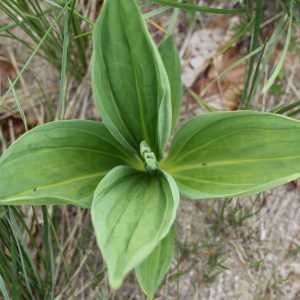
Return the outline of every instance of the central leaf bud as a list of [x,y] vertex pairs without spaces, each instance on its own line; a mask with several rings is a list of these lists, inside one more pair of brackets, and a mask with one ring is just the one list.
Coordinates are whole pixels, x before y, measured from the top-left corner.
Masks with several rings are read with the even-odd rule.
[[145,165],[145,169],[148,171],[153,171],[157,169],[158,169],[158,164],[156,156],[149,146],[145,141],[142,141],[140,144],[140,153]]

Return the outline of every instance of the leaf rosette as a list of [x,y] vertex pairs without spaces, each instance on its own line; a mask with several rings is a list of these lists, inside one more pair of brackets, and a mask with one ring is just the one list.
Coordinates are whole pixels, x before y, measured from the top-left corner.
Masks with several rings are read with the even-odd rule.
[[181,194],[192,199],[199,199],[225,197],[261,191],[282,184],[299,177],[300,161],[299,147],[300,143],[300,122],[274,114],[249,111],[206,113],[187,121],[175,134],[168,154],[165,146],[170,140],[171,133],[175,128],[180,109],[182,94],[180,75],[180,62],[175,44],[170,36],[166,37],[158,48],[151,37],[135,0],[106,0],[94,29],[93,39],[92,84],[96,105],[104,123],[81,120],[57,121],[36,127],[17,140],[0,158],[0,205],[74,205],[91,208],[92,220],[98,244],[108,268],[108,276],[112,287],[118,288],[128,273],[135,269],[139,283],[146,294],[152,298],[160,285],[171,264],[175,238],[174,223]]

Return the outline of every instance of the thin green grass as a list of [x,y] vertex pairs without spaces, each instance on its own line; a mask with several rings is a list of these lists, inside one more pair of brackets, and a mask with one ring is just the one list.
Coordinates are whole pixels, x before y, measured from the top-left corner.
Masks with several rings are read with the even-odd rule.
[[[257,96],[263,95],[268,93],[276,81],[284,66],[284,63],[288,53],[293,33],[293,25],[295,21],[294,14],[294,0],[290,0],[285,2],[277,2],[279,3],[278,7],[282,9],[281,11],[274,11],[274,15],[270,19],[276,18],[273,32],[269,38],[263,42],[261,38],[261,29],[269,22],[265,18],[265,7],[266,1],[257,0],[254,7],[252,7],[252,2],[248,1],[249,21],[248,25],[251,24],[251,29],[249,53],[263,46],[263,52],[258,53],[250,58],[245,78],[245,82],[240,104],[240,109],[254,108],[254,102]],[[273,63],[275,65],[266,82],[263,81],[264,72],[265,68]],[[277,62],[274,55],[276,47],[283,41],[284,45]]]
[[73,0],[71,2],[72,6],[70,10],[66,10],[64,14],[63,47],[61,67],[60,84],[59,95],[59,99],[57,115],[57,119],[63,119],[64,117],[66,102],[67,80],[69,61],[70,63],[70,36],[72,33],[72,26],[71,26],[73,15],[75,5],[75,1]]
[[0,270],[0,274],[6,286],[6,292],[12,300],[17,299],[38,299],[35,297],[42,295],[41,290],[41,280],[34,266],[34,262],[24,241],[24,236],[17,222],[19,221],[23,222],[23,217],[14,209],[7,209],[5,216],[0,219],[0,255],[1,261]]
[[[254,93],[255,87],[257,86],[258,78],[258,73],[262,56],[258,54],[250,57],[243,93],[241,97],[240,106],[242,108],[247,108],[249,104]],[[253,16],[254,14],[253,20],[253,24],[251,15],[249,25],[252,24],[251,42],[250,43],[249,53],[251,53],[260,47],[260,43],[259,41],[261,30],[261,26],[263,19],[263,7],[264,1],[260,0],[256,0],[254,9],[252,5],[252,2],[248,2],[248,11],[250,11]],[[258,58],[258,60],[255,67],[255,63]]]
[[28,131],[28,123],[26,118],[25,113],[22,107],[21,102],[13,85],[10,79],[8,79],[9,85],[12,92],[13,96],[15,100],[16,105],[22,119],[25,129],[25,131]]
[[177,2],[172,0],[151,0],[152,2],[171,7],[174,7],[182,9],[187,11],[194,12],[200,12],[214,14],[223,14],[221,15],[230,14],[228,15],[245,13],[247,11],[243,8],[231,9],[221,8],[217,8],[206,6],[193,4]]
[[[18,82],[25,71],[28,68],[32,61],[39,51],[43,46],[45,42],[46,40],[47,42],[48,37],[54,29],[56,25],[56,21],[58,21],[61,17],[62,16],[64,11],[61,11],[59,15],[56,17],[54,21],[45,32],[35,48],[29,57],[24,64],[22,68],[13,81],[11,85],[11,87],[15,87]],[[4,99],[6,95],[10,93],[11,89],[10,87],[3,97]]]
[[263,88],[262,93],[267,93],[276,80],[283,67],[288,51],[290,44],[292,36],[293,13],[293,4],[291,4],[290,17],[289,16],[288,26],[285,43],[284,42],[284,47],[281,54],[279,61],[271,75],[269,79]]
[[[30,50],[39,49],[36,53],[43,57],[60,70],[62,66],[61,55],[63,48],[65,35],[64,28],[64,21],[56,16],[61,14],[61,9],[66,10],[71,12],[71,19],[70,23],[73,29],[74,35],[80,35],[84,32],[82,28],[89,28],[88,19],[81,16],[80,12],[72,13],[72,5],[70,6],[71,1],[67,0],[61,1],[48,1],[49,5],[37,0],[28,1],[10,0],[2,0],[0,3],[0,11],[10,19],[9,23],[5,24],[0,27],[0,36],[10,38],[21,43]],[[70,63],[71,67],[69,69],[73,77],[79,80],[84,76],[87,70],[87,63],[85,55],[85,47],[88,43],[87,37],[83,36],[79,39],[75,39],[70,34],[69,38],[72,42],[72,46],[70,58]],[[16,27],[19,31],[15,34]],[[45,32],[48,32],[45,37]],[[51,31],[47,31],[51,28]]]
[[72,220],[70,224],[66,226],[62,220],[62,216],[61,209],[43,207],[27,209],[25,214],[22,209],[10,208],[6,208],[4,214],[0,219],[0,298],[8,295],[9,299],[14,300],[25,299],[23,300],[58,299],[77,299],[75,295],[84,295],[86,291],[98,286],[103,279],[105,272],[99,268],[101,272],[97,275],[94,260],[88,264],[93,268],[85,275],[86,281],[84,284],[78,284],[78,276],[81,276],[81,272],[85,272],[87,260],[90,254],[88,245],[81,240],[90,236],[84,235],[79,229],[85,216],[83,209],[82,212],[82,217]]
[[10,300],[8,291],[7,291],[5,283],[1,275],[0,276],[0,290],[3,296],[4,300]]

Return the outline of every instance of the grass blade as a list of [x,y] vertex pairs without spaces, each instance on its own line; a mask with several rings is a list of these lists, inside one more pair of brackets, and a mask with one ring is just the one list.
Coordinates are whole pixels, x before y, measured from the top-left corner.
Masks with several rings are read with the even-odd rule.
[[[290,15],[288,25],[287,35],[284,47],[280,57],[279,61],[274,70],[271,76],[264,87],[263,88],[262,92],[263,94],[267,93],[276,80],[279,74],[283,67],[287,54],[291,40],[292,36],[293,13],[293,4],[291,4]],[[290,2],[293,3],[293,2],[294,1]]]
[[0,273],[0,290],[2,294],[4,300],[10,300],[10,298],[3,279]]
[[288,113],[299,106],[300,106],[300,100],[298,101],[296,101],[286,105],[287,104],[278,105],[280,106],[276,107],[269,112],[280,114]]
[[[251,57],[249,61],[247,75],[244,88],[243,93],[241,97],[240,107],[246,109],[251,99],[251,97],[254,91],[255,84],[258,80],[258,72],[260,64],[262,57],[262,53],[261,56],[258,52],[258,54]],[[251,37],[251,42],[249,51],[250,53],[256,50],[259,46],[259,39],[261,28],[261,24],[263,20],[263,5],[264,1],[260,0],[256,0],[255,17],[254,15],[253,31]],[[256,66],[254,65],[258,57],[258,61],[259,60]]]
[[[4,99],[11,91],[12,87],[16,87],[15,86],[21,77],[24,72],[30,64],[31,62],[38,52],[49,35],[54,28],[56,24],[57,23],[53,22],[37,45],[34,50],[26,61],[24,65],[12,83],[12,86],[8,89],[3,97]],[[55,19],[55,21],[59,20],[62,15],[63,15],[64,11],[64,9]],[[71,0],[69,0],[66,5],[67,6],[68,4]]]
[[49,286],[50,292],[49,290],[50,294],[49,300],[53,300],[55,296],[54,294],[55,288],[55,268],[54,253],[54,249],[52,239],[51,220],[48,215],[48,211],[46,206],[42,207],[43,221],[43,245],[45,245],[45,267],[47,271],[48,269],[47,276],[47,282]]
[[63,49],[61,67],[60,85],[59,94],[59,101],[57,115],[57,119],[62,119],[64,118],[65,108],[66,97],[67,83],[67,74],[68,70],[69,54],[70,41],[71,29],[71,22],[74,9],[75,2],[76,1],[72,0],[72,7],[70,11],[69,10],[65,10],[64,22],[63,43]]
[[232,64],[230,65],[224,70],[215,78],[212,80],[202,89],[201,94],[204,95],[206,95],[205,94],[213,84],[215,84],[218,80],[223,78],[227,73],[236,68],[244,63],[254,55],[261,52],[263,49],[263,47],[260,47],[258,48],[239,59]]
[[25,113],[23,109],[18,95],[17,94],[15,89],[10,79],[8,79],[9,84],[12,91],[13,96],[17,106],[17,108],[19,112],[25,128],[25,131],[28,131],[28,124],[26,118]]
[[171,8],[167,7],[162,7],[158,8],[144,14],[144,18],[146,19],[154,17],[163,13],[169,10]]
[[153,2],[163,5],[174,7],[193,12],[199,12],[215,14],[230,14],[228,15],[234,14],[238,14],[245,13],[245,9],[242,8],[240,9],[212,8],[212,7],[196,5],[193,4],[176,2],[171,0],[150,0]]

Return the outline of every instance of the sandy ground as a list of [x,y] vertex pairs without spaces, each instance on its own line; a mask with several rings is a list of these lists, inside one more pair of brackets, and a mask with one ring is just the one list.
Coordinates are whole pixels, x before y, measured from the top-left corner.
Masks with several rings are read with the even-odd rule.
[[[224,222],[221,226],[225,228],[218,234],[213,235],[213,239],[223,245],[223,259],[222,264],[228,269],[219,274],[211,283],[203,282],[203,270],[207,269],[208,254],[203,252],[192,256],[186,264],[193,262],[191,271],[180,280],[179,288],[182,299],[243,299],[247,300],[262,299],[300,299],[300,268],[299,241],[300,235],[299,230],[300,222],[299,218],[300,208],[299,190],[295,189],[289,190],[288,185],[262,194],[255,200],[263,205],[259,212],[241,224],[228,226],[228,212],[239,206],[238,210],[249,209],[249,213],[254,212],[258,209],[252,207],[254,199],[243,198],[235,199],[226,209]],[[208,213],[211,209],[216,210],[217,204],[213,205],[201,203],[197,204],[183,202],[182,210],[179,214],[179,228],[186,228],[183,232],[183,238],[192,242],[197,241],[201,244],[210,238],[211,227],[216,220],[209,221]]]

